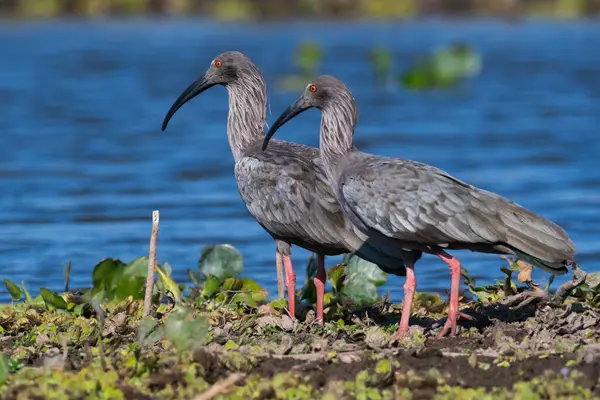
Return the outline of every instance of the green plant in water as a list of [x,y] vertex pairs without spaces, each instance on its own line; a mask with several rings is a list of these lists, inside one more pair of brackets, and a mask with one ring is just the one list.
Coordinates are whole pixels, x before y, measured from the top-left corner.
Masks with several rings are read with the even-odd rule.
[[22,293],[20,288],[14,283],[8,279],[4,279],[4,283],[7,290],[11,296],[12,300],[14,301],[18,301],[21,299]]
[[381,46],[377,46],[369,52],[369,60],[372,66],[374,72],[375,80],[377,84],[383,86],[387,86],[388,83],[391,76],[392,62],[392,53],[386,48]]
[[294,68],[298,71],[296,74],[283,76],[276,82],[279,89],[286,91],[296,91],[301,90],[306,86],[309,81],[318,75],[318,69],[323,57],[323,52],[322,48],[318,43],[306,41],[301,43],[297,48],[294,54]]
[[243,270],[243,258],[240,252],[232,246],[227,244],[212,246],[207,246],[202,251],[198,266],[199,272],[188,270],[188,275],[199,291],[199,295],[195,302],[199,305],[206,305],[210,303],[213,307],[224,306],[231,306],[235,308],[242,306],[256,307],[266,299],[267,293],[259,284],[248,278],[238,278]]
[[460,43],[453,43],[447,47],[439,49],[425,59],[419,61],[402,74],[401,81],[404,86],[413,89],[424,89],[443,88],[452,86],[463,79],[474,76],[480,72],[482,65],[481,55],[466,44]]

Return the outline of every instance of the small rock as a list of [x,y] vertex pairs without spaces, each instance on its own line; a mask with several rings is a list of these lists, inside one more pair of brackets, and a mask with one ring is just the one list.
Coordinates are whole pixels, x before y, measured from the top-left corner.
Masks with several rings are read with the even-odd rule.
[[49,343],[51,341],[50,340],[49,336],[44,333],[39,333],[36,337],[35,344],[36,342],[36,346],[41,347],[42,347]]
[[295,326],[295,322],[292,318],[287,315],[283,315],[280,321],[279,325],[283,330],[288,332],[293,330]]
[[327,339],[321,338],[314,338],[312,342],[312,346],[313,350],[320,351],[327,349],[328,343]]
[[65,361],[62,356],[61,352],[58,348],[54,347],[47,350],[44,355],[43,364],[45,368],[52,369],[64,369]]
[[591,363],[599,359],[600,359],[600,344],[593,344],[591,345],[586,345],[580,350],[578,360],[587,363]]
[[383,331],[376,327],[371,327],[367,332],[365,340],[365,344],[372,349],[376,350],[381,349],[387,346],[389,342],[387,335]]

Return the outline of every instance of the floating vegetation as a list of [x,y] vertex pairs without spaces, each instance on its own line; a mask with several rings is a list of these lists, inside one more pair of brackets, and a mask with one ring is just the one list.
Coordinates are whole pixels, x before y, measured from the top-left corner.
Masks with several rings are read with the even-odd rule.
[[382,46],[374,46],[369,53],[369,58],[373,71],[376,84],[380,87],[387,88],[391,82],[392,74],[392,54],[390,50]]
[[[395,335],[402,309],[378,293],[388,276],[375,265],[349,254],[327,274],[333,291],[326,294],[325,325],[316,324],[313,310],[315,261],[312,257],[306,268],[307,281],[298,294],[303,301],[296,321],[288,316],[285,300],[274,299],[256,282],[243,276],[243,256],[229,244],[205,246],[200,255],[197,270],[187,270],[191,285],[177,284],[171,277],[171,266],[154,263],[159,216],[155,211],[150,256],[137,258],[127,263],[111,257],[100,261],[92,271],[92,288],[68,291],[70,264],[65,267],[65,292],[59,293],[41,287],[40,294],[33,298],[25,286],[3,280],[13,302],[0,307],[0,398],[5,399],[204,399],[277,398],[284,399],[385,398],[476,398],[499,399],[526,398],[590,398],[599,396],[600,362],[600,274],[587,275],[579,269],[573,270],[573,281],[559,287],[553,301],[523,301],[515,309],[506,305],[519,296],[540,290],[545,296],[530,296],[537,300],[549,299],[548,284],[543,291],[531,279],[531,267],[518,260],[509,260],[509,267],[501,267],[507,278],[482,288],[463,270],[465,281],[475,299],[460,297],[460,309],[475,319],[459,324],[458,337],[437,339],[448,306],[438,294],[416,293],[409,336],[399,342]],[[159,278],[154,286],[146,286],[148,269],[153,267]],[[149,287],[150,313],[144,318],[144,292]],[[511,279],[518,270],[517,283]]]
[[279,77],[276,83],[277,89],[284,91],[296,91],[303,90],[309,81],[318,75],[318,70],[323,57],[323,52],[322,48],[318,43],[312,42],[303,42],[297,48],[294,55],[294,68],[296,72],[292,74]]
[[460,43],[453,43],[447,47],[439,49],[432,54],[424,59],[417,62],[405,72],[402,75],[400,79],[405,87],[418,90],[450,87],[462,80],[477,75],[480,71],[482,67],[482,60],[479,53],[466,44]]

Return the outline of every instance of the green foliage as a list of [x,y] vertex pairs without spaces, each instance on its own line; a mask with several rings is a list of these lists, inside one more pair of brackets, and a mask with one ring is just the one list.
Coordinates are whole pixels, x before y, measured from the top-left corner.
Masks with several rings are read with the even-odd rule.
[[195,315],[195,311],[190,308],[180,308],[169,314],[164,327],[164,336],[174,344],[179,351],[191,350],[198,347],[203,346],[208,334],[209,326],[207,318]]
[[310,42],[306,41],[301,43],[296,50],[294,57],[295,65],[303,77],[316,76],[319,65],[323,57],[323,51],[321,45],[316,42]]
[[16,284],[11,281],[7,279],[4,279],[4,283],[7,289],[7,290],[11,296],[13,301],[18,301],[21,299],[22,293],[20,289]]
[[200,272],[206,276],[214,276],[220,279],[234,278],[241,274],[243,267],[243,258],[240,252],[232,246],[228,244],[222,244],[218,245],[205,246],[202,251],[198,266]]
[[56,293],[46,288],[40,288],[40,294],[47,307],[51,308],[60,309],[66,310],[68,307],[67,303],[64,298],[60,296]]
[[383,84],[387,82],[390,76],[392,68],[392,54],[390,50],[381,46],[377,46],[370,50],[369,59],[371,63],[375,76],[376,81],[381,84]]
[[453,43],[447,47],[439,49],[429,56],[424,59],[419,61],[402,74],[401,81],[406,87],[413,89],[425,89],[444,88],[454,85],[461,80],[478,74],[482,66],[481,56],[477,51],[462,43]]
[[5,354],[1,353],[0,354],[0,386],[4,385],[6,382],[10,373],[9,359]]
[[586,303],[595,308],[600,308],[600,272],[588,274],[584,283],[573,290],[573,293],[571,293],[571,297],[582,302]]
[[341,288],[336,289],[341,299],[351,300],[354,303],[360,305],[370,305],[375,303],[379,297],[378,287],[385,283],[387,279],[387,274],[381,270],[378,266],[370,262],[364,260],[355,255],[345,255],[343,262],[345,264],[344,273],[344,278],[342,282]]
[[21,284],[22,289],[24,294],[25,294],[25,301],[28,302],[32,302],[33,300],[32,296],[31,296],[26,287],[24,281],[22,281]]

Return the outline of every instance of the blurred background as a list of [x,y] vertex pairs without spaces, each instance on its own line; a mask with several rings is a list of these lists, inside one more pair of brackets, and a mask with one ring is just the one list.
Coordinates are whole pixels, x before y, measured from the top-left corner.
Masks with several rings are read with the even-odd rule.
[[[429,163],[477,186],[502,194],[563,226],[575,241],[581,266],[588,271],[598,271],[600,232],[600,69],[600,0],[78,0],[0,0],[0,227],[0,277],[26,283],[35,293],[41,285],[57,291],[63,287],[63,264],[72,262],[71,288],[90,286],[93,265],[107,256],[128,261],[148,253],[152,209],[161,211],[157,259],[171,263],[175,280],[187,282],[187,269],[195,269],[203,245],[231,242],[244,254],[245,275],[252,277],[276,295],[275,244],[245,210],[233,178],[233,160],[226,138],[227,98],[225,88],[217,87],[190,102],[177,113],[164,133],[159,130],[163,117],[182,90],[207,68],[215,55],[226,50],[240,50],[254,60],[266,78],[270,98],[269,123],[297,97],[310,78],[322,73],[334,74],[346,82],[358,100],[360,116],[355,138],[361,150]],[[446,265],[428,255],[417,266],[418,291],[444,292],[451,282]],[[317,146],[320,114],[315,109],[293,120],[278,134],[280,138]],[[506,263],[497,256],[457,252],[465,267],[484,284],[504,277],[498,267]],[[293,258],[300,288],[310,253],[294,247]],[[391,276],[386,285],[395,301],[401,300],[403,279]],[[5,288],[1,286],[0,301],[10,300]],[[328,268],[341,259],[330,257]],[[537,271],[533,280],[547,279]]]

